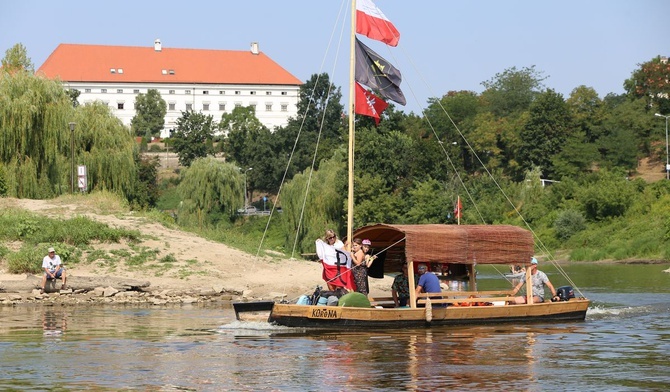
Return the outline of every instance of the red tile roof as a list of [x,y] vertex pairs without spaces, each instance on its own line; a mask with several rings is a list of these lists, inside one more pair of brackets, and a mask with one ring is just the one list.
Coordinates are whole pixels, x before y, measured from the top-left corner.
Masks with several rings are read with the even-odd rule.
[[155,51],[154,47],[142,47],[66,44],[60,44],[36,72],[50,78],[59,78],[63,81],[72,82],[115,82],[138,83],[178,83],[300,85],[302,82],[260,51],[257,55],[247,51],[165,48],[160,51]]

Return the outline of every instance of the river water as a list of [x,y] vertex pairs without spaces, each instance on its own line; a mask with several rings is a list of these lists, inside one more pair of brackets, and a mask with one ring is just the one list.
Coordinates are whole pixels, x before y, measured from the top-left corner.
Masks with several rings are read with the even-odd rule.
[[[0,391],[60,391],[79,390],[102,391],[134,390],[141,391],[342,391],[363,390],[376,391],[497,390],[552,391],[664,391],[670,388],[670,273],[661,272],[670,265],[599,265],[580,264],[564,267],[583,294],[594,301],[584,322],[473,327],[447,327],[420,329],[319,332],[290,329],[257,322],[236,322],[233,309],[194,306],[133,308],[109,306],[87,308],[30,306],[0,307]],[[494,289],[509,287],[491,267],[478,267],[479,289]],[[543,267],[556,287],[566,282],[549,266]]]

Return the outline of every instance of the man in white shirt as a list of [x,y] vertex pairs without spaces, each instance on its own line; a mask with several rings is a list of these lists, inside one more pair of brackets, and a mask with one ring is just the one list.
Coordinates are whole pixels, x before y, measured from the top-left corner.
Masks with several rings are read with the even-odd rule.
[[42,267],[45,272],[42,282],[42,287],[41,292],[44,293],[46,285],[47,280],[58,279],[58,278],[62,279],[62,283],[61,290],[64,290],[66,287],[66,274],[65,269],[63,265],[59,256],[55,254],[55,250],[52,246],[48,250],[48,255],[43,258]]

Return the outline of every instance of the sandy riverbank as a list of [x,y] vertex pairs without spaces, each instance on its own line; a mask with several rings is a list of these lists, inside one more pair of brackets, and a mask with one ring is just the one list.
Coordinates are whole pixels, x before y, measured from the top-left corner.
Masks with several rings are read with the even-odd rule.
[[[123,262],[117,262],[111,266],[103,260],[68,265],[68,272],[73,276],[109,276],[149,281],[151,290],[194,291],[220,290],[238,297],[266,299],[281,296],[294,299],[301,294],[312,292],[317,285],[322,285],[320,264],[312,261],[289,259],[278,257],[257,257],[222,244],[204,239],[188,232],[167,228],[160,224],[150,222],[120,208],[96,206],[94,202],[78,197],[65,197],[53,200],[0,199],[0,208],[19,208],[54,218],[68,218],[79,214],[114,227],[139,230],[144,237],[135,247],[157,250],[156,260],[140,267],[129,267]],[[371,279],[371,290],[373,295],[390,295],[391,278]],[[89,252],[96,250],[109,251],[130,250],[129,243],[93,243]],[[7,274],[6,264],[0,263],[0,281],[25,279],[25,275]],[[156,261],[169,254],[176,260],[168,267]],[[11,249],[19,249],[20,243],[3,244]]]

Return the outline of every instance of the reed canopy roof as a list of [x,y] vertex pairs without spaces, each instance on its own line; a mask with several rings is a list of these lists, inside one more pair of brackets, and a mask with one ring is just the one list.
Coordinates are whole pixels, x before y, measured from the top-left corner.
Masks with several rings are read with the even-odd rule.
[[397,260],[401,258],[412,262],[468,264],[529,264],[534,252],[534,243],[532,233],[520,227],[509,225],[448,225],[438,224],[404,225],[378,224],[359,228],[354,233],[354,237],[371,240],[374,251],[379,252],[383,250]]

